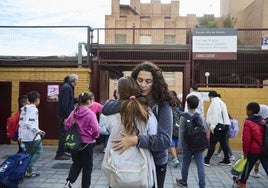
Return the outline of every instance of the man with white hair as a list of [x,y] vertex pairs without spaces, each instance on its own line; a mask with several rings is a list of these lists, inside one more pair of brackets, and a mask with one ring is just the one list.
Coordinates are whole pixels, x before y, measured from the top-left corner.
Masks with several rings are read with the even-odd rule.
[[66,131],[64,127],[64,123],[67,118],[74,108],[74,88],[77,84],[78,80],[78,76],[75,74],[70,74],[67,82],[63,84],[64,85],[60,88],[59,95],[59,99],[57,109],[57,115],[60,127],[59,132],[59,137],[58,148],[55,159],[58,160],[69,160],[70,156],[64,152],[64,148],[66,133]]

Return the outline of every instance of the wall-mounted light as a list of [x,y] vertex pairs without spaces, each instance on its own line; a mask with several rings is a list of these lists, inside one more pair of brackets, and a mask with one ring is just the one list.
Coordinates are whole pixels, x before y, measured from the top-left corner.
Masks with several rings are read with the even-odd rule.
[[208,87],[208,78],[210,75],[210,73],[209,72],[205,72],[206,82],[206,87]]

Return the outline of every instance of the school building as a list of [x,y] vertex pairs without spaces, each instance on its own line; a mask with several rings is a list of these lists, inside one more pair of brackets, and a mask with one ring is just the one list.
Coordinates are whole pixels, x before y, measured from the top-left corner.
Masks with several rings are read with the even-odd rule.
[[[75,90],[75,95],[86,90],[90,90],[94,92],[97,101],[104,103],[107,99],[112,98],[112,92],[116,89],[117,79],[124,75],[129,75],[131,70],[139,63],[146,61],[154,62],[162,69],[170,90],[175,90],[178,94],[179,98],[183,100],[188,93],[191,83],[198,83],[199,89],[204,95],[204,99],[207,100],[206,91],[215,90],[222,95],[222,99],[226,102],[230,115],[239,120],[240,130],[242,129],[242,122],[246,118],[245,107],[248,102],[254,101],[264,104],[268,104],[268,51],[262,48],[261,39],[268,36],[267,22],[263,18],[263,23],[253,28],[249,26],[245,29],[237,28],[237,38],[244,42],[237,46],[236,59],[203,59],[193,58],[192,28],[199,22],[195,15],[179,16],[179,1],[173,1],[169,4],[161,4],[161,0],[153,0],[149,3],[142,3],[138,0],[131,0],[129,5],[122,5],[119,0],[112,0],[111,15],[106,15],[105,22],[105,28],[96,28],[92,30],[88,29],[87,57],[83,57],[82,64],[77,61],[78,57],[0,57],[0,106],[3,110],[0,123],[0,144],[9,142],[5,135],[5,122],[10,113],[18,110],[17,97],[34,89],[41,93],[41,103],[39,108],[40,120],[40,127],[47,132],[46,144],[56,144],[58,135],[58,126],[56,114],[56,108],[57,102],[48,100],[50,89],[60,87],[63,83],[63,78],[69,74],[76,73],[79,77],[78,85]],[[265,6],[266,1],[247,1],[243,10],[233,9],[235,1],[230,1],[222,6],[221,11],[229,11],[229,14],[250,16],[249,12],[262,2]],[[239,136],[231,140],[233,148],[241,150],[241,131]],[[265,11],[258,11],[258,15],[266,15]],[[210,102],[205,101],[205,110]],[[223,17],[217,18],[220,24]],[[241,24],[239,19],[236,23]],[[226,15],[221,12],[222,16]]]

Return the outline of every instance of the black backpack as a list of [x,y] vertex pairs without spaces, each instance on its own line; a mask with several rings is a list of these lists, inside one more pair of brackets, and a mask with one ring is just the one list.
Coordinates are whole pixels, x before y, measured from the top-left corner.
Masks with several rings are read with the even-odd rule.
[[173,138],[178,138],[179,132],[179,127],[180,117],[182,113],[181,111],[177,111],[173,110],[173,132],[172,134]]
[[187,145],[188,150],[193,151],[200,151],[205,149],[208,148],[209,144],[209,143],[204,126],[203,127],[203,122],[199,114],[197,113],[196,113],[192,116],[191,116],[187,113],[183,113],[182,116],[186,118],[186,123],[184,135],[184,138]]

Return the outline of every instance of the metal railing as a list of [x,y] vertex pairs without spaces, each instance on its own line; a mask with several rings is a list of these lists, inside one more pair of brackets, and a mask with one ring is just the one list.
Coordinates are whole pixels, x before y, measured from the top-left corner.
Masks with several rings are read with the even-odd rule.
[[[186,45],[188,49],[191,49],[192,37],[192,29],[188,28],[137,28],[134,26],[131,28],[96,28],[94,29],[89,26],[0,26],[0,56],[78,56],[80,52],[87,60],[87,66],[91,63],[93,58],[97,58],[101,59],[101,57],[93,57],[93,55],[100,56],[93,53],[94,49],[101,45],[112,45],[116,48],[122,47],[131,49],[134,46],[142,45],[147,46],[149,50],[154,48],[154,46],[159,45],[163,48],[167,49],[171,51],[175,48],[179,48]],[[166,60],[179,61],[191,61],[192,75],[192,82],[196,82],[203,85],[242,87],[261,87],[267,85],[268,73],[268,51],[261,50],[261,41],[263,37],[268,37],[268,28],[261,28],[249,29],[237,28],[238,48],[238,59],[230,61],[211,61],[207,62],[194,60],[190,59],[191,55],[188,55],[191,50],[187,51],[187,56],[178,53],[175,57],[172,53],[164,53],[158,61]],[[120,57],[120,61],[138,61],[147,60],[149,58],[141,55],[135,60],[136,56]],[[206,83],[203,73],[210,71],[209,83]],[[144,49],[140,48],[141,54]],[[81,51],[81,43],[83,48]],[[187,58],[182,58],[184,56]]]

